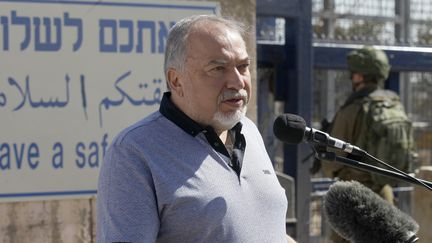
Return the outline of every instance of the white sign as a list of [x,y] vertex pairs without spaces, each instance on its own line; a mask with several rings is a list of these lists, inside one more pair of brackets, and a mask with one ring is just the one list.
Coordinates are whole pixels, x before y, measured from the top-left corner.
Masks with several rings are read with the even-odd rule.
[[165,88],[163,62],[166,39],[169,28],[181,18],[195,14],[219,14],[218,3],[188,1],[184,2],[136,1],[106,1],[0,0],[0,201],[13,201],[92,196],[96,194],[98,173],[105,151],[115,135],[122,129],[142,118],[158,108]]

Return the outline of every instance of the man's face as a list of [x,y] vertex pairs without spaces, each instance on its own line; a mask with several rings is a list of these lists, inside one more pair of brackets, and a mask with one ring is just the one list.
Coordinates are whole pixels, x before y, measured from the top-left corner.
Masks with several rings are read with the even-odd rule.
[[184,72],[180,76],[184,87],[183,92],[183,97],[185,104],[182,109],[186,114],[199,123],[203,125],[210,125],[218,131],[227,130],[236,124],[246,112],[246,106],[250,98],[251,92],[251,79],[249,69],[250,60],[246,50],[245,44],[240,34],[232,30],[228,30],[220,24],[208,24],[205,28],[201,27],[190,35]]
[[362,74],[353,72],[352,74],[351,72],[352,89],[354,92],[359,90],[363,88],[365,84],[364,83],[364,78]]

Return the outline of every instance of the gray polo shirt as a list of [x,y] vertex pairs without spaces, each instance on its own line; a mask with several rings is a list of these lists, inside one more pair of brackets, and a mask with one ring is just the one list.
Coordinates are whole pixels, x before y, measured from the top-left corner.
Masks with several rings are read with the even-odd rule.
[[257,128],[247,117],[241,121],[246,145],[240,174],[236,173],[227,163],[226,158],[209,144],[203,133],[192,136],[164,116],[158,111],[120,133],[115,139],[108,150],[100,172],[97,202],[98,211],[97,236],[98,242],[235,242],[259,243],[268,242],[274,243],[286,242],[285,220],[287,201],[284,191],[278,181]]

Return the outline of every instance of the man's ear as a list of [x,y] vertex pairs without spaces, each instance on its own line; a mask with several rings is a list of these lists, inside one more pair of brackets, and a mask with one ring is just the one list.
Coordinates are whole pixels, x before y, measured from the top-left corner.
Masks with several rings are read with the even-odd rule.
[[181,81],[181,73],[175,69],[173,68],[169,68],[167,72],[167,82],[172,93],[178,95],[176,96],[182,97],[183,95],[183,85]]

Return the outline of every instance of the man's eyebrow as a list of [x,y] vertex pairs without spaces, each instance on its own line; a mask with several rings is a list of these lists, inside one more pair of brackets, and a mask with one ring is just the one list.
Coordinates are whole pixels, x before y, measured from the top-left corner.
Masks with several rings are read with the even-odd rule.
[[229,62],[223,59],[217,59],[215,60],[211,60],[211,61],[206,64],[208,65],[225,65]]
[[[229,63],[227,60],[221,59],[214,59],[216,60],[211,60],[211,61],[206,64],[208,65],[225,65]],[[240,62],[251,62],[251,58],[249,57],[247,57],[243,59],[240,59]]]
[[243,59],[240,61],[251,62],[251,58],[249,57],[247,57]]

